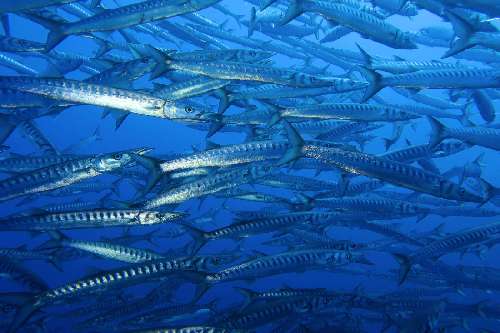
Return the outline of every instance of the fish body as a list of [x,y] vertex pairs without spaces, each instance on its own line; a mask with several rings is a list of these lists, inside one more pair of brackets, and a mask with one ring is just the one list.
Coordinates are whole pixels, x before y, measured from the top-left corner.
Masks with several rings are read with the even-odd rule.
[[338,167],[348,172],[374,177],[398,185],[436,196],[454,200],[479,202],[483,202],[485,199],[477,195],[456,184],[446,180],[442,176],[428,172],[412,166],[391,160],[357,152],[343,150],[336,148],[318,148],[316,146],[303,154],[308,157],[314,157],[329,163],[332,163]]
[[380,90],[386,87],[416,88],[445,89],[457,89],[494,88],[500,86],[500,71],[496,70],[471,68],[463,69],[437,70],[424,70],[411,73],[401,74],[390,76],[383,76],[364,67],[363,73],[370,84],[362,100],[366,101]]
[[358,255],[343,251],[321,250],[304,250],[302,251],[295,251],[282,253],[275,255],[263,256],[223,270],[216,273],[213,273],[207,276],[207,281],[211,283],[217,283],[234,280],[248,279],[300,270],[313,269],[317,267],[330,268],[349,264],[357,261],[362,262],[362,257]]
[[281,20],[280,24],[285,24],[295,17],[306,11],[316,12],[327,18],[362,34],[374,40],[394,48],[411,49],[415,49],[416,45],[411,41],[410,36],[392,25],[374,15],[370,12],[339,2],[301,0],[294,0],[289,7],[286,16]]
[[122,153],[110,154],[94,157],[69,160],[59,164],[51,165],[16,175],[0,181],[0,188],[2,192],[0,200],[4,201],[25,195],[38,193],[52,190],[64,187],[79,182],[83,180],[92,178],[104,173],[118,169],[132,162],[131,153]]
[[487,241],[497,236],[500,231],[500,225],[496,222],[471,228],[443,238],[430,243],[408,256],[399,254],[395,254],[395,257],[401,265],[400,277],[400,284],[404,282],[412,265],[416,263],[428,260],[434,258],[438,258],[447,253],[469,247],[476,244]]
[[161,213],[156,211],[128,210],[91,210],[89,211],[80,211],[57,213],[50,213],[21,216],[17,216],[5,219],[0,227],[3,230],[31,230],[42,231],[68,229],[122,226],[148,225],[162,223],[181,216],[180,214],[174,213]]
[[196,11],[211,6],[221,0],[177,0],[173,1],[157,0],[149,0],[133,4],[104,11],[78,21],[61,25],[45,24],[51,31],[47,39],[47,49],[52,49],[63,40],[66,36],[74,34],[81,34],[100,31],[107,31],[120,29],[176,16]]

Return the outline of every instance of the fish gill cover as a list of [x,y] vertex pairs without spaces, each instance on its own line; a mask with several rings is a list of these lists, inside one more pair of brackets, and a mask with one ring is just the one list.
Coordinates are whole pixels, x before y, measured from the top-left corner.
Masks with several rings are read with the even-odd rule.
[[0,39],[0,332],[183,332],[500,332],[499,205],[500,125],[496,117],[500,96],[500,2],[489,0],[237,0],[1,0],[0,9],[2,32]]

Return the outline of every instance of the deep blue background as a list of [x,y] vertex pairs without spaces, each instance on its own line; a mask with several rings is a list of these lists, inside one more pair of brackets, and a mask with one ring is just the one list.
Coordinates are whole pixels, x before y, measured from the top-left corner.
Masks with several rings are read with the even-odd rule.
[[[194,130],[173,121],[130,115],[119,130],[114,130],[114,120],[110,117],[101,120],[102,108],[90,106],[79,106],[70,108],[57,116],[37,119],[36,123],[53,145],[61,150],[88,137],[99,127],[103,139],[86,145],[79,153],[90,154],[120,150],[141,146],[154,147],[154,155],[192,151],[192,146],[203,148],[206,133]],[[351,290],[361,283],[367,294],[377,294],[397,288],[396,280],[389,281],[363,277],[313,271],[304,273],[280,275],[261,279],[251,285],[256,289],[264,289],[286,285],[296,287],[324,287],[334,290]],[[411,60],[424,60],[439,59],[446,49],[420,46],[418,50],[394,50],[353,33],[333,43],[326,43],[328,47],[356,50],[354,43],[358,43],[372,54],[386,57],[399,56]],[[90,267],[113,267],[118,264],[99,259],[86,259],[64,262],[64,273],[59,272],[50,265],[30,262],[26,265],[38,274],[53,287],[85,275]],[[497,167],[500,160],[498,153],[488,149],[475,147],[451,157],[436,161],[442,172],[456,166],[463,166],[466,162],[474,160],[480,152],[485,152],[483,172],[483,178],[500,187]],[[414,218],[391,222],[401,223],[401,231],[412,233],[429,230],[442,222],[446,222],[446,230],[451,232],[496,220],[492,218],[451,217],[444,219],[432,214],[416,225]],[[390,17],[389,21],[406,31],[417,31],[421,28],[436,25],[449,26],[438,17],[421,10],[419,15],[411,19],[399,16]],[[231,215],[220,209],[221,200],[209,198],[202,205],[198,212],[198,200],[180,205],[194,216],[216,209],[215,226],[222,226],[231,223]],[[46,30],[28,20],[12,15],[12,32],[14,36],[41,42],[45,42]],[[500,268],[497,260],[500,252],[497,246],[489,251],[483,261],[469,253],[461,260],[458,254],[445,255],[442,259],[451,264],[457,263],[490,266]],[[2,216],[52,202],[71,202],[79,196],[67,198],[42,197],[22,207],[15,206],[20,200],[1,203],[0,210]],[[88,55],[92,55],[96,48],[90,40],[79,37],[71,36],[58,46],[56,50]],[[44,241],[47,237],[42,235],[33,238],[27,233],[6,233],[0,235],[2,247],[14,247],[27,243],[33,246]],[[11,147],[13,152],[21,154],[40,154],[36,147],[17,130],[5,143]],[[402,135],[415,144],[428,142],[429,127],[425,120],[417,120],[415,131],[407,125]],[[367,241],[380,238],[374,234],[356,229],[336,228],[330,234],[337,239],[351,239],[355,241]],[[234,303],[237,293],[228,287],[232,285],[246,285],[234,282],[213,288],[204,299],[220,298],[219,305]],[[160,252],[179,247],[189,241],[188,235],[178,239],[158,238],[159,248],[142,241],[133,245],[147,247]],[[218,23],[230,20],[225,27],[233,29],[233,33],[242,37],[246,36],[246,28],[240,28],[233,19],[225,17],[216,10],[208,9],[200,12]],[[66,234],[80,238],[97,239],[101,237],[122,234],[120,229],[73,230]],[[371,271],[385,272],[398,266],[388,254],[374,253],[369,255],[378,265],[366,268]],[[498,293],[488,294],[468,290],[466,297],[455,295],[451,297],[459,302],[470,303],[487,298],[496,299]],[[224,0],[220,3],[235,13],[243,14],[248,18],[251,5],[243,1]],[[262,239],[269,239],[268,234],[243,241],[243,248],[248,251],[253,250],[275,252],[279,248],[268,248],[258,245]],[[209,244],[203,251],[208,253],[234,249],[235,243],[227,239]],[[219,144],[241,143],[244,135],[219,133],[212,139]],[[401,103],[412,103],[386,88],[380,95],[388,102]],[[366,152],[375,154],[384,152],[382,141],[378,138],[364,148]],[[263,206],[231,200],[227,203],[233,209],[255,209]],[[277,66],[287,68],[299,62],[277,55],[274,59]],[[0,282],[0,291],[11,291],[21,288],[16,284],[2,278]],[[132,196],[132,187],[125,180],[120,187],[123,201]],[[34,57],[16,57],[37,68],[43,68],[44,62]],[[175,45],[161,44],[148,36],[137,34],[142,42],[176,49]],[[376,132],[380,138],[390,137],[393,128],[389,125]],[[336,181],[337,177],[335,172],[321,173],[320,179]],[[196,100],[213,106],[215,111],[217,103],[215,99],[202,97]],[[151,86],[145,78],[134,84],[134,90]],[[67,78],[84,79],[87,75],[77,71],[69,74]],[[104,194],[88,194],[81,197],[85,200],[95,200]],[[14,71],[0,66],[0,75],[15,75]],[[147,232],[158,226],[138,228],[133,233]],[[445,91],[426,91],[425,93],[445,97]],[[405,146],[404,140],[399,140],[391,149],[397,149]],[[268,40],[267,36],[255,32],[253,38]],[[195,49],[185,42],[180,50],[185,51]],[[481,125],[481,120],[474,109],[473,121]],[[108,182],[114,178],[104,176],[94,180]],[[343,73],[338,68],[330,67],[332,73]],[[316,58],[314,64],[321,67],[325,64]],[[181,18],[172,18],[172,22],[186,22]],[[459,126],[458,122],[446,120],[447,124]],[[112,2],[104,1],[104,6],[115,6]],[[226,46],[241,47],[227,42]],[[121,6],[132,2],[120,1]],[[482,64],[470,62],[474,67]],[[304,172],[299,174],[314,176]],[[214,228],[212,224],[205,228]]]

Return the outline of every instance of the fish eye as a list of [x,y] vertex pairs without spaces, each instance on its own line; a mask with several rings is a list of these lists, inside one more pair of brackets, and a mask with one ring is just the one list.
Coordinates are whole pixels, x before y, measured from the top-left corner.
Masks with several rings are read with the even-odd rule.
[[155,215],[155,218],[159,218],[158,219],[162,217],[162,214],[160,213],[155,213],[154,217]]
[[116,153],[111,156],[113,159],[120,159],[124,156],[123,155],[122,153]]
[[194,111],[194,108],[190,106],[186,106],[185,108],[185,112],[190,113]]

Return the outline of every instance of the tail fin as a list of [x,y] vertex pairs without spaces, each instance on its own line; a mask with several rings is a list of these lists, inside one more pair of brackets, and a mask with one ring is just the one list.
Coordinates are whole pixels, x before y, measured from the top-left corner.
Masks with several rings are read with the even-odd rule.
[[248,26],[248,37],[250,37],[252,36],[255,29],[256,19],[256,11],[255,7],[252,7],[251,10],[250,14],[250,18]]
[[206,233],[202,230],[185,223],[180,223],[180,225],[188,231],[194,240],[195,241],[195,245],[193,248],[192,253],[193,255],[197,253],[205,244],[207,240]]
[[222,88],[216,91],[217,98],[218,96],[219,98],[219,103],[218,114],[223,114],[231,104],[233,102],[233,98],[229,95],[227,91]]
[[303,4],[303,0],[291,0],[287,11],[284,16],[278,24],[280,26],[284,25],[291,21],[295,18],[300,15],[304,12]]
[[383,76],[374,71],[370,69],[363,66],[359,66],[361,72],[367,81],[368,81],[369,85],[366,89],[365,93],[362,99],[362,102],[366,102],[368,100],[372,97],[382,89],[384,88],[384,87],[382,83]]
[[255,295],[256,293],[252,290],[246,288],[240,287],[235,287],[235,289],[245,297],[245,300],[239,311],[241,312],[249,306],[252,302],[255,297]]
[[42,17],[37,15],[28,14],[29,19],[41,25],[45,28],[49,30],[49,33],[47,38],[46,47],[46,52],[51,50],[64,40],[68,36],[64,32],[61,27],[61,23],[47,18]]
[[5,36],[9,37],[11,36],[10,25],[10,20],[8,14],[3,14],[1,17],[1,21]]
[[302,138],[296,130],[296,129],[291,126],[287,121],[283,121],[286,130],[290,146],[283,156],[277,163],[278,167],[279,166],[292,162],[296,160],[302,156],[302,149],[304,142]]
[[224,123],[221,121],[221,117],[220,115],[216,115],[213,119],[210,125],[209,129],[206,135],[206,138],[209,138],[215,134],[221,129],[224,127]]
[[396,260],[397,260],[400,265],[399,280],[399,285],[401,285],[406,279],[408,275],[412,265],[410,258],[405,255],[396,253],[392,253],[392,254]]
[[154,158],[150,157],[133,154],[134,160],[150,171],[150,174],[146,185],[143,191],[144,194],[149,192],[158,182],[162,176],[163,173],[160,166],[160,162]]
[[368,68],[372,68],[373,60],[373,59],[357,42],[356,45],[360,52],[362,56],[364,63],[363,65],[367,67]]
[[449,11],[446,11],[446,15],[453,26],[454,31],[458,38],[453,44],[450,48],[441,58],[447,58],[451,56],[455,55],[476,45],[472,41],[471,36],[474,34],[473,27],[467,22],[462,18],[455,14]]
[[106,40],[96,37],[93,40],[97,43],[98,47],[98,50],[96,51],[95,58],[99,58],[108,52],[112,50],[112,48],[109,43]]
[[431,127],[430,140],[429,145],[433,147],[440,143],[444,138],[445,140],[445,126],[439,121],[433,117],[427,117]]
[[12,118],[6,115],[0,115],[0,144],[2,144],[9,137],[16,127],[16,126],[12,120]]
[[65,237],[61,232],[57,231],[49,231],[49,234],[51,238],[37,247],[38,250],[49,250],[62,247],[63,245],[63,240],[66,239],[66,235]]
[[480,181],[481,185],[483,188],[486,195],[486,197],[485,202],[486,202],[492,199],[493,197],[500,196],[500,188],[498,188],[491,184],[487,181],[482,178],[480,178]]

